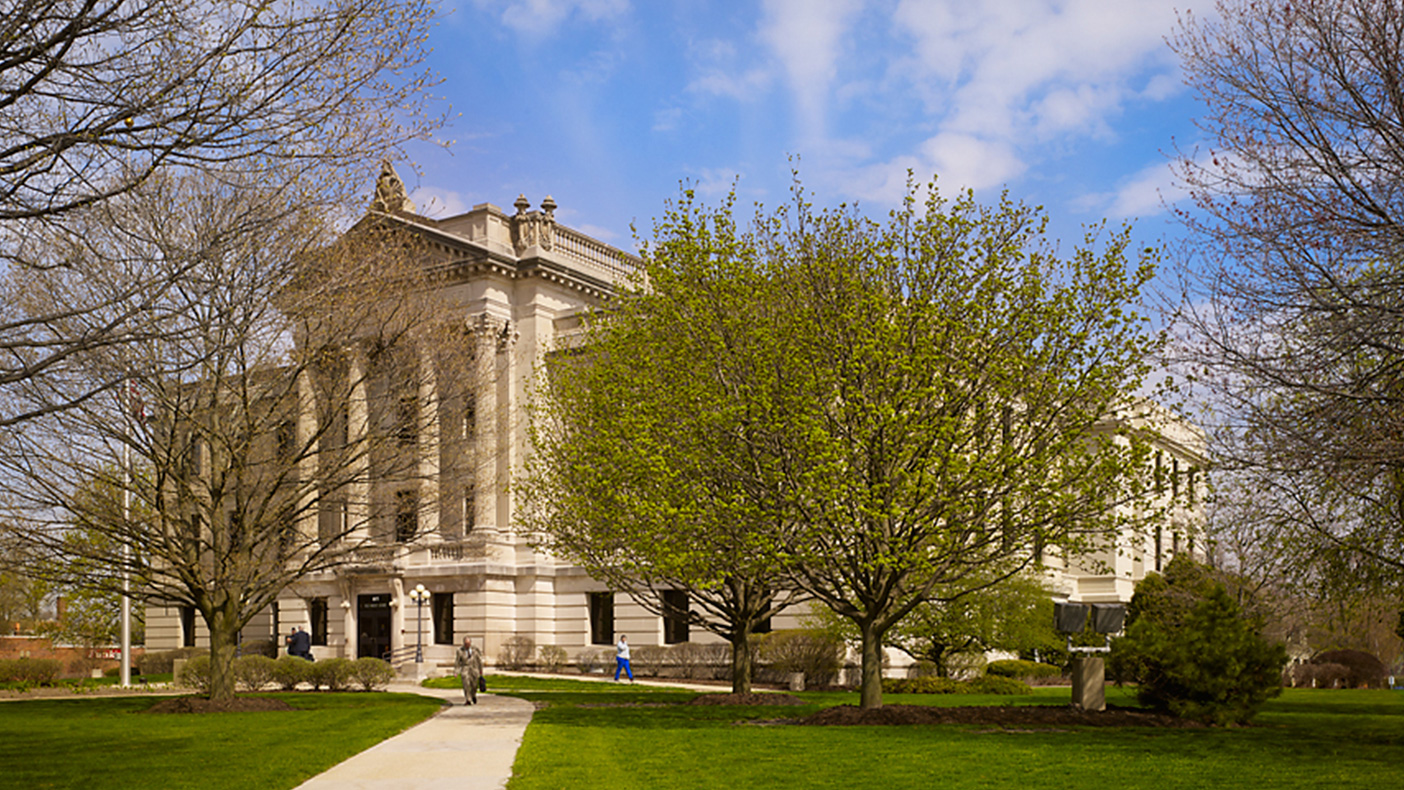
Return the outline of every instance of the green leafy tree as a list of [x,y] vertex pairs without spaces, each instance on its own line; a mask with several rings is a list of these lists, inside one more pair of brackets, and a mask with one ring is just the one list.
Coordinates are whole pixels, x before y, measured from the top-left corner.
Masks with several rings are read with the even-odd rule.
[[918,606],[890,632],[889,643],[915,659],[933,662],[940,677],[950,677],[953,660],[996,650],[1020,653],[1057,644],[1057,635],[1053,627],[1053,600],[1046,586],[1033,574],[1021,574],[980,589],[966,590],[953,599],[936,598]]
[[[784,571],[784,587],[813,597],[853,624],[862,638],[862,706],[881,705],[881,649],[889,630],[939,591],[952,598],[1030,565],[1040,551],[1082,552],[1124,525],[1145,461],[1145,438],[1115,418],[1129,413],[1159,341],[1130,306],[1154,269],[1149,259],[1128,266],[1125,233],[1111,235],[1099,251],[1096,237],[1064,259],[1054,253],[1039,212],[1007,201],[983,208],[968,194],[948,203],[932,187],[924,204],[913,193],[883,224],[847,208],[817,211],[797,184],[793,202],[738,229],[730,202],[713,211],[695,204],[689,193],[657,229],[646,256],[647,289],[671,293],[673,272],[684,271],[697,308],[648,327],[659,348],[643,356],[622,348],[614,365],[643,360],[650,377],[628,397],[657,399],[642,416],[621,397],[618,413],[596,412],[593,422],[542,421],[588,442],[604,431],[617,443],[618,475],[596,475],[567,506],[600,496],[646,518],[617,521],[626,551],[599,557],[602,564],[660,540],[669,548],[646,554],[636,568],[719,554],[721,563],[753,563]],[[751,532],[720,551],[708,538],[735,521]],[[717,584],[719,576],[688,570],[683,581]],[[575,473],[592,458],[553,457]],[[564,525],[575,511],[567,507],[551,518]],[[681,528],[683,538],[668,542],[666,531]]]
[[1138,681],[1138,697],[1144,704],[1179,716],[1216,724],[1247,723],[1266,700],[1281,692],[1281,671],[1287,660],[1285,649],[1262,638],[1260,621],[1246,614],[1211,570],[1180,556],[1167,567],[1165,575],[1149,574],[1138,586],[1128,611],[1127,635],[1113,642],[1113,665],[1119,673]]
[[[949,677],[960,661],[994,650],[1025,653],[1038,649],[1062,648],[1053,624],[1053,600],[1050,592],[1038,575],[1028,572],[997,580],[984,587],[962,587],[956,597],[946,597],[938,590],[932,599],[919,605],[889,631],[886,645],[899,649],[915,660],[931,662],[939,677]],[[859,644],[859,634],[849,621],[822,609],[815,613],[815,620],[823,629],[836,633],[850,643]]]
[[[783,372],[784,341],[765,320],[775,282],[760,268],[753,242],[739,234],[730,217],[731,204],[714,214],[693,205],[690,194],[660,223],[655,244],[644,254],[645,285],[622,293],[603,313],[590,317],[577,348],[556,351],[534,398],[533,441],[536,451],[520,488],[526,504],[521,521],[543,547],[571,559],[613,589],[630,591],[640,604],[664,616],[684,619],[731,642],[733,691],[750,691],[752,674],[749,637],[757,625],[782,611],[797,596],[786,588],[776,533],[786,527],[755,427]],[[687,608],[678,607],[677,592],[686,593]]]

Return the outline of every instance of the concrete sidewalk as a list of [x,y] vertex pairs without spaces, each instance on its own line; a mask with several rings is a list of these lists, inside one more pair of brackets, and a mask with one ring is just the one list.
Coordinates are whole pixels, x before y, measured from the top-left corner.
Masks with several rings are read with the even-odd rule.
[[423,688],[417,685],[395,683],[388,690],[421,694],[450,701],[454,705],[425,721],[354,756],[298,786],[298,790],[493,790],[503,787],[511,775],[516,753],[535,707],[529,702],[511,697],[480,693],[477,706],[463,706],[461,691]]

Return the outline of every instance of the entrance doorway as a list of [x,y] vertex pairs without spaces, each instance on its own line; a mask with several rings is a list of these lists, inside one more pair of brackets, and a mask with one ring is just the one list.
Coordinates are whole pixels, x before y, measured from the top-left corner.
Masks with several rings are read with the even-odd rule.
[[390,650],[391,619],[390,602],[392,596],[388,593],[358,595],[357,620],[357,627],[359,631],[357,657],[365,657],[386,658]]

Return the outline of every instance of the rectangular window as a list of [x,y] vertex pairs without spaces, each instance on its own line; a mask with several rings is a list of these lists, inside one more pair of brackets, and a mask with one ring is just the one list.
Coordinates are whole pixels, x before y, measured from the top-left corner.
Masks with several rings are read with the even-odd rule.
[[277,460],[281,463],[288,463],[296,459],[296,426],[292,420],[287,420],[280,423],[276,429],[277,451]]
[[614,625],[614,594],[610,592],[588,593],[588,599],[591,635],[591,643],[597,645],[608,645],[613,644]]
[[182,635],[182,647],[195,647],[195,608],[192,606],[180,606],[180,619]]
[[1155,543],[1154,552],[1154,565],[1157,572],[1162,571],[1163,549],[1163,529],[1161,525],[1157,524],[1154,539]]
[[419,502],[417,492],[408,490],[396,492],[395,529],[395,541],[401,543],[413,541],[418,531],[418,518]]
[[450,592],[443,593],[433,592],[431,599],[433,638],[434,644],[445,645],[455,644],[454,635],[454,593]]
[[1180,490],[1180,475],[1178,459],[1172,459],[1171,474],[1171,493],[1172,501],[1178,502]]
[[463,532],[465,536],[475,527],[476,521],[476,500],[471,487],[464,487],[462,497],[462,516]]
[[310,634],[311,644],[315,646],[326,646],[328,642],[328,602],[326,597],[316,597],[309,600],[309,608],[311,625]]
[[340,492],[333,492],[327,491],[322,493],[318,508],[318,536],[321,543],[325,544],[344,537],[347,531],[348,503],[342,499]]
[[689,604],[687,591],[670,590],[662,592],[662,599],[664,615],[663,623],[664,639],[664,644],[675,644],[689,641],[689,627],[688,612]]
[[404,446],[412,446],[417,443],[418,437],[419,409],[418,397],[414,395],[405,395],[400,398],[398,405],[396,434],[400,444]]

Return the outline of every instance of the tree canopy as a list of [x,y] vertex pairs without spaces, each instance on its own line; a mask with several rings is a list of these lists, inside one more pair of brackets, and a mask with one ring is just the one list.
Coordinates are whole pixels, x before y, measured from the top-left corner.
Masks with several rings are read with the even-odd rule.
[[[12,387],[10,396],[38,415],[0,449],[0,481],[11,516],[10,538],[24,548],[29,570],[65,584],[116,592],[125,576],[139,581],[133,594],[157,604],[194,607],[209,627],[213,657],[211,695],[233,694],[231,664],[237,631],[301,576],[344,563],[367,544],[412,541],[420,514],[437,505],[421,492],[420,438],[426,435],[421,387],[436,377],[468,386],[474,338],[441,322],[418,247],[403,235],[369,221],[335,243],[320,211],[290,199],[285,190],[207,175],[153,179],[91,211],[92,232],[82,240],[65,235],[49,237],[52,246],[102,244],[108,260],[128,260],[133,266],[183,270],[178,284],[151,300],[151,319],[163,328],[138,342],[74,353],[68,378],[34,378]],[[59,270],[31,273],[25,297],[49,311],[86,284]],[[119,380],[124,386],[103,396],[81,397],[94,380]],[[106,218],[120,216],[120,233],[109,233]],[[76,527],[93,539],[72,540]]]
[[[755,531],[721,557],[783,570],[785,587],[809,595],[855,625],[863,641],[863,705],[881,705],[881,646],[888,631],[938,590],[949,596],[1034,564],[1042,551],[1081,553],[1127,524],[1145,460],[1145,438],[1121,424],[1161,342],[1132,307],[1153,268],[1150,257],[1128,265],[1125,232],[1094,239],[1065,258],[1055,254],[1039,212],[1006,200],[986,208],[967,194],[946,202],[932,185],[922,202],[915,191],[882,223],[848,208],[816,210],[797,184],[793,201],[739,228],[730,203],[708,210],[687,193],[659,225],[645,253],[647,280],[614,309],[632,317],[630,301],[653,305],[668,319],[645,325],[648,355],[628,354],[602,364],[626,365],[641,359],[646,385],[606,400],[620,411],[598,410],[588,423],[563,413],[552,425],[569,442],[589,446],[601,435],[633,453],[617,486],[603,476],[593,494],[645,519],[617,521],[616,558],[645,547],[637,568],[679,566],[716,550],[720,524]],[[670,293],[683,281],[689,310],[669,313],[649,293]],[[710,565],[696,564],[680,576],[714,584]],[[587,490],[558,513],[552,523],[571,523]],[[615,314],[606,311],[597,319],[606,335]],[[587,349],[581,366],[604,353]]]
[[1404,397],[1400,295],[1404,290],[1404,191],[1404,99],[1397,88],[1404,79],[1404,5],[1390,0],[1310,0],[1288,3],[1221,0],[1211,16],[1186,15],[1171,43],[1182,59],[1187,80],[1207,108],[1199,122],[1205,149],[1182,151],[1177,165],[1196,205],[1183,215],[1193,235],[1178,312],[1183,358],[1204,385],[1218,414],[1212,453],[1251,507],[1243,514],[1290,543],[1290,555],[1313,560],[1312,568],[1295,567],[1293,573],[1365,579],[1382,569],[1396,580],[1404,569],[1404,444],[1400,443]]

